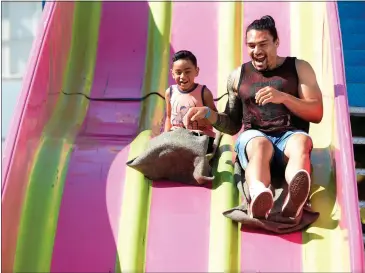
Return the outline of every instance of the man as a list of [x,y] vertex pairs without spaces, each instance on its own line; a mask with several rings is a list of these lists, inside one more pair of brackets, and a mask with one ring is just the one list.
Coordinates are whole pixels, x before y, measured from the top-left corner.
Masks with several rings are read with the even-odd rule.
[[252,22],[246,30],[246,43],[251,61],[234,70],[229,76],[227,85],[228,93],[228,101],[224,113],[218,113],[206,107],[195,107],[190,109],[184,118],[186,123],[197,120],[206,119],[218,130],[231,135],[237,134],[244,125],[244,130],[238,138],[235,147],[240,164],[245,171],[245,176],[249,186],[251,200],[250,204],[252,217],[263,218],[267,216],[273,205],[273,197],[269,186],[271,182],[271,170],[280,170],[285,171],[285,178],[288,184],[289,193],[283,207],[283,216],[290,217],[298,217],[308,197],[310,189],[310,154],[313,146],[311,138],[308,134],[310,122],[318,123],[322,120],[323,112],[322,95],[316,79],[316,75],[308,62],[291,57],[281,57],[277,55],[279,40],[273,17],[265,16]]

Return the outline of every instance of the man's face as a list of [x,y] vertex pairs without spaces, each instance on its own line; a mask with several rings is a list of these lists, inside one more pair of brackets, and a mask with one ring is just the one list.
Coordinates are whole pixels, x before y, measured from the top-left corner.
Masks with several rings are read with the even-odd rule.
[[267,70],[276,67],[277,50],[279,43],[279,39],[273,42],[273,38],[270,33],[266,30],[253,30],[253,29],[247,32],[246,41],[249,55],[255,68],[260,71]]

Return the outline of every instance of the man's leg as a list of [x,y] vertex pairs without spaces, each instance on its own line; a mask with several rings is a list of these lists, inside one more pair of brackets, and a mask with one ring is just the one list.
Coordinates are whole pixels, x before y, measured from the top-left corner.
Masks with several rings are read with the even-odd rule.
[[290,217],[297,217],[300,213],[309,195],[311,181],[310,180],[310,154],[313,146],[311,138],[303,132],[287,132],[284,136],[284,160],[287,164],[285,171],[285,177],[288,184],[288,196],[283,207],[283,215]]
[[273,144],[264,134],[256,130],[248,130],[240,135],[237,141],[235,148],[242,167],[245,169],[245,177],[249,187],[251,199],[251,208],[252,216],[255,217],[261,218],[265,217],[272,207],[273,203],[273,199],[271,190],[268,187],[271,181],[270,172],[270,164],[274,153]]
[[284,153],[288,160],[287,166],[285,172],[285,177],[287,181],[290,181],[299,170],[306,170],[309,174],[311,171],[310,154],[313,146],[311,138],[307,134],[298,133],[294,134],[288,139]]
[[248,143],[246,147],[246,151],[248,162],[245,172],[245,176],[247,181],[248,181],[249,185],[253,185],[256,183],[261,183],[265,185],[265,187],[269,187],[271,180],[270,165],[272,157],[274,152],[273,145],[270,140],[265,137],[258,137],[251,139]]

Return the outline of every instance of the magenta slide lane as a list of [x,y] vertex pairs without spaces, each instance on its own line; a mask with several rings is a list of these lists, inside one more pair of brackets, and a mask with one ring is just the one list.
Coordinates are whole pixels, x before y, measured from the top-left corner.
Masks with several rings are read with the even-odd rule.
[[[107,272],[115,267],[117,234],[123,194],[125,166],[129,150],[128,145],[135,137],[138,129],[138,119],[140,111],[140,103],[91,102],[83,125],[83,129],[76,140],[74,148],[70,161],[59,216],[58,228],[55,241],[51,272],[63,272],[72,268],[74,272]],[[91,93],[91,97],[140,97],[144,73],[148,27],[149,9],[147,3],[127,3],[103,2],[95,73]],[[131,24],[134,28],[131,33]]]

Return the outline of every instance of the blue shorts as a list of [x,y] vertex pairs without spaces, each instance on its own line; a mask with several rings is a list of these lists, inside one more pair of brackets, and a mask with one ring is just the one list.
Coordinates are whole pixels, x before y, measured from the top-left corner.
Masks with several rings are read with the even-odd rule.
[[243,132],[238,138],[235,145],[235,152],[237,153],[240,164],[243,169],[246,169],[248,163],[248,159],[246,151],[246,146],[250,140],[256,137],[265,137],[273,144],[274,150],[273,156],[271,160],[271,168],[279,168],[279,171],[282,171],[286,165],[285,160],[285,156],[284,151],[288,140],[292,135],[297,134],[303,134],[310,137],[306,132],[299,130],[289,131],[282,133],[276,134],[272,134],[268,135],[260,131],[252,129]]

